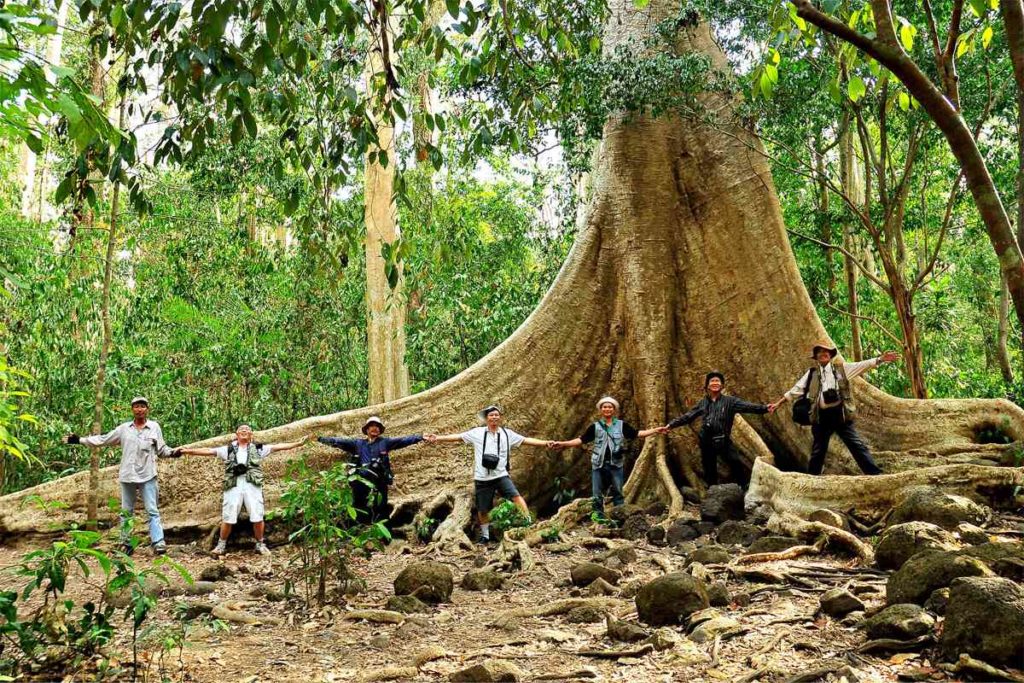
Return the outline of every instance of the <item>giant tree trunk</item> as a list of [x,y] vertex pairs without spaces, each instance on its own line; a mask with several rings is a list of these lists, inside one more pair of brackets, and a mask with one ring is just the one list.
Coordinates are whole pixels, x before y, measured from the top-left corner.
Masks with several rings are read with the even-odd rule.
[[[770,400],[790,387],[807,366],[811,343],[827,337],[804,288],[786,236],[769,169],[750,132],[735,126],[731,114],[736,101],[711,93],[703,98],[709,112],[721,118],[713,127],[675,117],[615,116],[607,123],[594,168],[593,199],[580,224],[577,241],[543,302],[511,337],[467,370],[428,391],[380,406],[309,418],[258,433],[260,441],[272,442],[309,434],[354,434],[371,411],[381,413],[390,434],[461,431],[475,424],[475,411],[493,400],[504,405],[508,426],[538,439],[578,435],[593,417],[595,400],[606,393],[619,397],[627,420],[640,427],[662,424],[700,394],[703,374],[712,366],[727,373],[730,390],[750,400]],[[853,382],[859,405],[861,433],[877,452],[881,466],[892,472],[928,464],[997,460],[1006,447],[976,444],[979,429],[1002,424],[1014,441],[1024,438],[1024,412],[1006,400],[902,400],[886,395],[859,378]],[[677,514],[682,507],[681,484],[695,484],[700,461],[693,431],[680,428],[667,437],[648,438],[631,469],[626,494],[633,501],[661,499]],[[455,510],[472,480],[471,458],[465,446],[422,445],[395,453],[396,499],[427,501],[446,489],[459,493],[448,506]],[[216,464],[189,460],[162,466],[161,481],[163,516],[170,533],[216,521],[221,505]],[[809,432],[783,414],[736,421],[735,440],[743,456],[771,458],[782,468],[805,467],[811,442]],[[522,446],[512,456],[512,474],[520,490],[534,506],[550,501],[559,475],[585,491],[590,461],[577,449],[554,454]],[[0,500],[0,533],[43,530],[51,519],[16,506],[29,493],[68,500],[75,515],[81,483],[73,477]],[[607,49],[641,37],[676,9],[672,0],[656,0],[638,11],[631,0],[617,0]],[[719,70],[727,64],[706,26],[680,29],[679,48],[707,53]],[[825,468],[832,473],[857,472],[849,453],[835,440]],[[272,506],[281,489],[285,457],[268,464],[267,502]],[[337,454],[317,448],[320,463]],[[226,443],[228,434],[203,444]]]

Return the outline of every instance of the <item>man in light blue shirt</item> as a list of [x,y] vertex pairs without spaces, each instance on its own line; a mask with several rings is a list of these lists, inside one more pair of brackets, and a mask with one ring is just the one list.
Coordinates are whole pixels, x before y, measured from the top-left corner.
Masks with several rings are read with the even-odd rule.
[[[122,453],[119,471],[119,478],[121,493],[121,527],[125,527],[125,521],[133,516],[136,499],[140,491],[149,522],[149,534],[153,550],[157,555],[167,552],[157,501],[158,495],[156,457],[177,457],[181,453],[171,449],[165,442],[160,425],[155,421],[148,419],[149,403],[145,396],[136,396],[131,403],[133,420],[122,424],[106,434],[82,437],[74,433],[65,436],[64,442],[71,445],[79,444],[91,447],[108,447],[120,445]],[[133,549],[129,536],[124,535],[122,539],[125,553],[131,554]]]

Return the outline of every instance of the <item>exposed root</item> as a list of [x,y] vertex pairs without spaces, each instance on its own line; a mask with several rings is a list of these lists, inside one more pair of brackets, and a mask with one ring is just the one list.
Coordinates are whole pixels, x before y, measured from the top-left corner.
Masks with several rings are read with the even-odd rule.
[[542,605],[517,609],[509,612],[509,616],[522,617],[534,617],[551,616],[565,614],[578,607],[589,607],[618,615],[633,608],[632,602],[618,598],[602,597],[591,597],[587,598],[569,598],[558,600]]
[[1024,676],[1000,669],[985,662],[974,658],[966,654],[961,654],[956,664],[941,664],[939,668],[947,672],[955,674],[965,673],[984,676],[986,680],[994,680],[1009,681],[1013,683],[1024,683]]
[[527,572],[532,570],[535,566],[535,558],[525,538],[525,529],[515,529],[504,532],[496,559],[489,563],[488,566],[504,571],[520,571]]
[[582,656],[610,659],[615,659],[629,657],[639,657],[650,653],[654,651],[654,645],[648,643],[636,648],[624,649],[598,650],[578,650],[575,654]]
[[910,640],[902,640],[886,638],[871,640],[864,643],[857,648],[857,652],[862,654],[875,651],[906,651],[913,650],[930,643],[934,641],[934,636],[931,634],[927,634]]
[[406,680],[417,677],[419,673],[416,667],[389,666],[373,670],[362,675],[360,681],[367,683],[373,683],[383,681],[402,680]]
[[827,542],[828,538],[822,537],[814,545],[807,545],[795,546],[782,551],[776,552],[755,553],[738,557],[735,561],[736,564],[751,564],[755,563],[793,559],[804,555],[813,554],[819,554]]
[[[872,547],[862,541],[853,534],[844,530],[819,522],[807,522],[794,515],[785,513],[776,513],[767,522],[768,528],[774,532],[798,538],[809,539],[818,539],[825,537],[829,546],[838,546],[851,550],[864,564],[871,565],[874,561],[874,551]],[[817,540],[812,547],[817,547],[821,540]]]
[[750,486],[745,501],[748,509],[763,505],[777,512],[789,513],[798,517],[806,517],[815,510],[823,508],[854,515],[861,519],[877,520],[903,500],[917,486],[933,486],[948,492],[991,503],[993,498],[1009,497],[1016,486],[1024,485],[1024,467],[993,467],[967,464],[945,465],[878,476],[814,476],[793,472],[783,472],[759,459],[754,465]]
[[375,623],[394,624],[400,624],[405,621],[405,615],[396,611],[377,609],[364,609],[362,610],[355,610],[341,614],[342,618],[346,620],[363,620]]
[[527,529],[524,539],[529,547],[533,547],[544,542],[542,533],[547,530],[557,528],[562,533],[578,526],[589,518],[592,510],[592,501],[588,498],[578,498],[562,506],[551,518],[539,522]]
[[250,625],[255,624],[278,624],[279,620],[272,618],[262,618],[243,610],[247,603],[227,602],[218,604],[211,609],[211,615],[216,618],[221,620]]

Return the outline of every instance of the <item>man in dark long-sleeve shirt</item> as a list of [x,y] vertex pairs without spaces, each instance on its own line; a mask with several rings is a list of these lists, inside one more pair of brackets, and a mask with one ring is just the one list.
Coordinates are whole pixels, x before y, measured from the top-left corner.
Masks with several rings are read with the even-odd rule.
[[769,412],[769,405],[748,402],[736,397],[722,393],[725,381],[724,374],[713,370],[706,375],[705,384],[706,395],[691,410],[669,422],[665,427],[664,431],[688,424],[701,416],[702,423],[698,438],[701,450],[704,480],[710,486],[718,483],[718,457],[722,458],[729,466],[733,478],[745,489],[749,482],[750,474],[731,443],[731,432],[736,414],[743,413],[763,414]]
[[399,437],[383,437],[384,425],[378,416],[371,416],[361,429],[368,438],[362,439],[352,439],[340,437],[319,437],[319,442],[342,450],[352,455],[352,464],[356,466],[358,475],[370,482],[370,486],[356,480],[352,484],[354,503],[358,511],[357,521],[362,523],[386,520],[389,514],[388,503],[388,488],[393,480],[389,452],[414,445],[424,440],[422,435],[411,435]]

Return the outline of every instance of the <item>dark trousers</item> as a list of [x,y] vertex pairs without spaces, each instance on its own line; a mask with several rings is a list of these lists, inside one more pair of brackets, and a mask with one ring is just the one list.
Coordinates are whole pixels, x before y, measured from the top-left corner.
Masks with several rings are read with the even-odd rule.
[[829,443],[833,435],[839,435],[863,473],[871,475],[883,473],[871,456],[869,448],[854,428],[853,423],[844,420],[842,406],[820,410],[818,423],[812,425],[812,435],[813,439],[808,472],[814,476],[822,473]]
[[391,511],[388,502],[388,486],[378,481],[376,477],[361,475],[371,482],[371,486],[359,481],[353,481],[351,485],[353,494],[354,506],[357,510],[356,523],[365,524],[381,521],[387,522]]
[[699,443],[701,451],[704,482],[710,486],[717,485],[719,481],[718,474],[718,460],[721,458],[729,468],[732,479],[746,489],[750,479],[750,472],[743,462],[739,454],[732,445],[729,436],[716,440],[712,434],[702,432],[699,436]]
[[624,484],[624,474],[622,465],[617,467],[605,462],[599,469],[592,469],[592,494],[593,510],[597,512],[604,512],[604,492],[609,489],[612,497],[613,506],[619,506],[624,504],[623,488]]

